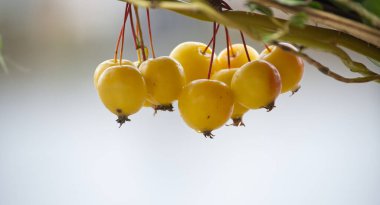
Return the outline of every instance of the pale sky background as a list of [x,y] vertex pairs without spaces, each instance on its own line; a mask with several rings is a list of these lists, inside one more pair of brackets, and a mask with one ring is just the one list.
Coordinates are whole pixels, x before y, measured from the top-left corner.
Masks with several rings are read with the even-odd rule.
[[[358,205],[380,205],[380,106],[380,85],[375,83],[356,85],[343,84],[324,76],[307,64],[301,91],[291,98],[287,93],[279,97],[276,108],[268,114],[265,110],[250,111],[245,117],[246,128],[225,127],[215,131],[215,140],[206,139],[186,126],[177,113],[160,113],[154,118],[152,110],[146,108],[131,117],[133,121],[119,129],[112,114],[101,103],[92,84],[93,71],[99,62],[112,57],[115,43],[123,16],[124,4],[115,0],[102,1],[68,0],[26,0],[22,1],[2,0],[0,4],[0,31],[4,41],[4,52],[10,68],[10,74],[0,71],[0,205],[117,205],[122,204],[145,205],[207,205],[211,204],[226,205],[258,204],[263,205]],[[187,18],[168,11],[156,10],[151,13],[156,51],[157,55],[168,55],[177,44],[186,41],[209,42],[212,28],[211,24]],[[337,58],[326,54],[311,52],[311,54],[335,71],[351,76]],[[137,59],[132,47],[131,35],[126,39],[127,57],[133,60]],[[373,70],[380,71],[365,58],[354,54],[354,59],[364,62]],[[224,47],[224,34],[219,36],[218,52]],[[260,52],[262,45],[249,41]],[[234,42],[240,42],[236,31],[233,37]],[[240,3],[234,0],[233,7]]]

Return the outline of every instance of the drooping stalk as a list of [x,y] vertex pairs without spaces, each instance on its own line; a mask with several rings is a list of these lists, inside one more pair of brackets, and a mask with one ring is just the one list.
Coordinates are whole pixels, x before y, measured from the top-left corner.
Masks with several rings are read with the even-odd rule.
[[216,32],[217,25],[215,21],[213,24],[213,35],[212,50],[211,58],[209,68],[208,75],[208,79],[210,79],[212,70],[213,63],[215,52],[215,48],[216,38],[217,30]]
[[143,36],[141,27],[141,23],[140,21],[138,7],[136,6],[134,6],[134,8],[136,19],[136,24],[138,28],[139,34],[139,41],[141,44],[140,46],[142,50],[143,60],[143,61],[147,60],[147,57],[145,53],[145,48]]
[[150,12],[148,7],[146,10],[147,17],[148,27],[149,35],[151,50],[153,58],[157,57],[155,55],[155,54],[153,42],[151,27]]
[[136,51],[138,49],[138,45],[137,41],[136,32],[134,26],[134,22],[132,12],[131,6],[129,9],[130,14],[131,12],[130,19],[130,24],[132,32],[134,43]]
[[130,6],[130,4],[127,4],[125,10],[124,19],[122,29],[122,38],[120,54],[120,65],[122,64],[122,60],[124,48],[125,36],[125,32],[126,22],[128,18],[129,14]]
[[248,51],[245,39],[242,31],[240,31],[241,37],[243,44],[246,55],[248,62],[250,62],[251,61]]
[[230,40],[228,28],[225,26],[225,34],[226,38],[227,50],[227,54],[228,66],[229,70],[231,68],[230,57]]
[[266,50],[270,53],[272,51],[270,47],[265,43],[264,42],[264,46]]
[[[210,46],[214,39],[214,37],[213,35],[211,39],[203,51],[202,54],[205,54],[207,50]],[[219,23],[216,30],[216,34],[218,32],[220,24],[219,26]]]
[[117,60],[118,52],[121,39],[122,38],[125,27],[125,22],[126,16],[129,11],[128,12],[130,5],[131,4],[127,3],[126,4],[125,10],[123,23],[119,33],[118,39],[116,45],[116,47],[114,53],[114,61],[116,64]]

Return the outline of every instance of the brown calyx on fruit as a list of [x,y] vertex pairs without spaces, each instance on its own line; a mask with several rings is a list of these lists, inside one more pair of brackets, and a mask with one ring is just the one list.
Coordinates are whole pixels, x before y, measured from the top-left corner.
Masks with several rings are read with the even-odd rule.
[[214,139],[212,138],[216,135],[212,134],[212,131],[204,131],[203,134],[205,138],[207,138]]
[[154,115],[156,115],[158,111],[166,111],[173,112],[174,110],[174,108],[172,104],[167,104],[169,105],[154,105],[153,107],[154,111]]
[[128,117],[127,115],[118,115],[118,120],[117,118],[116,122],[119,123],[119,129],[125,122],[130,121],[131,121]]
[[291,91],[292,92],[290,96],[292,96],[296,93],[301,89],[301,86],[297,86],[296,88]]
[[261,108],[264,108],[268,111],[266,112],[271,112],[269,111],[273,110],[273,108],[277,107],[275,105],[275,101],[272,102],[267,105]]
[[241,126],[245,127],[245,123],[244,125],[242,117],[237,117],[239,118],[231,118],[233,122],[233,123],[226,126],[233,126],[237,127]]

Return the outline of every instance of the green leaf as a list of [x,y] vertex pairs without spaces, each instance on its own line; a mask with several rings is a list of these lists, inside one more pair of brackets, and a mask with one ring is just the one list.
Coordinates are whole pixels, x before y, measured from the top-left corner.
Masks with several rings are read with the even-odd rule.
[[277,2],[284,5],[291,6],[304,6],[309,4],[310,2],[311,4],[311,0],[274,0]]
[[302,12],[301,12],[299,13],[298,13],[292,16],[289,20],[291,26],[294,26],[300,28],[304,28],[306,23],[308,20],[308,15],[306,13]]
[[311,8],[318,9],[319,10],[323,10],[323,5],[321,3],[314,1],[311,2],[307,5]]
[[380,4],[378,0],[364,0],[362,4],[365,9],[366,9],[372,13],[376,15],[380,18]]
[[252,12],[257,11],[268,16],[273,16],[273,11],[269,8],[260,4],[251,2],[250,1],[247,5]]

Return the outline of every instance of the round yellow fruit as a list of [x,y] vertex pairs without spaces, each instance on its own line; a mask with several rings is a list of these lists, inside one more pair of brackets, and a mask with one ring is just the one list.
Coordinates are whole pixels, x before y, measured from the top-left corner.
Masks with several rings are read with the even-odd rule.
[[148,94],[147,99],[150,102],[155,105],[167,106],[171,106],[172,102],[178,99],[179,96],[185,83],[185,78],[182,66],[173,58],[164,56],[165,57],[158,57],[154,59],[150,59],[145,61],[141,63],[139,69],[145,80],[147,86],[147,90]]
[[[304,64],[302,58],[299,57],[278,47],[274,46],[270,46],[270,52],[266,49],[260,54],[262,59],[265,60],[274,65],[279,72],[281,77],[282,84],[282,88],[281,93],[284,93],[290,91],[294,91],[299,88],[299,84],[302,78],[304,70]],[[298,50],[290,44],[286,43],[280,43],[291,48],[289,49]]]
[[[184,70],[186,81],[188,83],[194,80],[199,79],[208,79],[208,73],[211,59],[212,51],[209,47],[204,54],[203,52],[207,46],[207,45],[197,42],[185,42],[180,44],[175,48],[174,48],[170,54],[170,56],[178,61],[182,66]],[[221,69],[217,59],[217,57],[214,53],[214,57],[212,69],[212,73],[216,72]]]
[[273,109],[274,102],[277,97],[280,93],[281,89],[281,79],[279,73],[275,67],[269,63],[263,60],[257,60],[246,64],[236,71],[232,79],[231,88],[234,94],[236,101],[242,104],[242,105],[251,109],[267,108],[269,110]]
[[[224,83],[230,87],[232,79],[235,73],[238,69],[239,68],[234,68],[232,69],[224,69],[214,73],[211,79],[220,81]],[[234,106],[233,112],[231,116],[231,118],[233,121],[233,125],[237,126],[241,126],[240,125],[244,126],[244,123],[242,122],[242,118],[245,113],[249,110],[248,108],[235,101]]]
[[[249,62],[246,54],[245,49],[243,44],[233,44],[229,50],[230,50],[230,64],[231,68],[239,68],[245,64]],[[219,63],[222,68],[228,68],[228,55],[227,48],[226,48],[220,52],[218,56]],[[247,50],[251,61],[257,60],[259,57],[259,55],[255,49],[250,46],[247,45]]]
[[100,77],[98,83],[98,90],[99,96],[105,106],[113,113],[118,116],[117,122],[120,123],[120,127],[125,121],[129,121],[128,116],[129,116],[139,111],[142,107],[146,99],[147,93],[145,82],[143,77],[139,71],[133,66],[127,66],[114,66],[106,69]]
[[147,100],[146,99],[143,105],[143,107],[149,107],[153,108],[154,106],[154,104],[153,104]]
[[[93,79],[95,88],[97,88],[98,80],[102,73],[108,68],[113,66],[120,65],[120,60],[109,59],[99,64],[96,69],[94,73]],[[130,65],[134,66],[134,63],[128,60],[123,59],[121,65]]]
[[186,124],[198,132],[202,133],[207,137],[212,138],[212,131],[224,125],[232,115],[234,100],[233,95],[229,87],[224,83],[216,80],[200,79],[192,82],[185,86],[179,98],[178,103],[180,113]]

